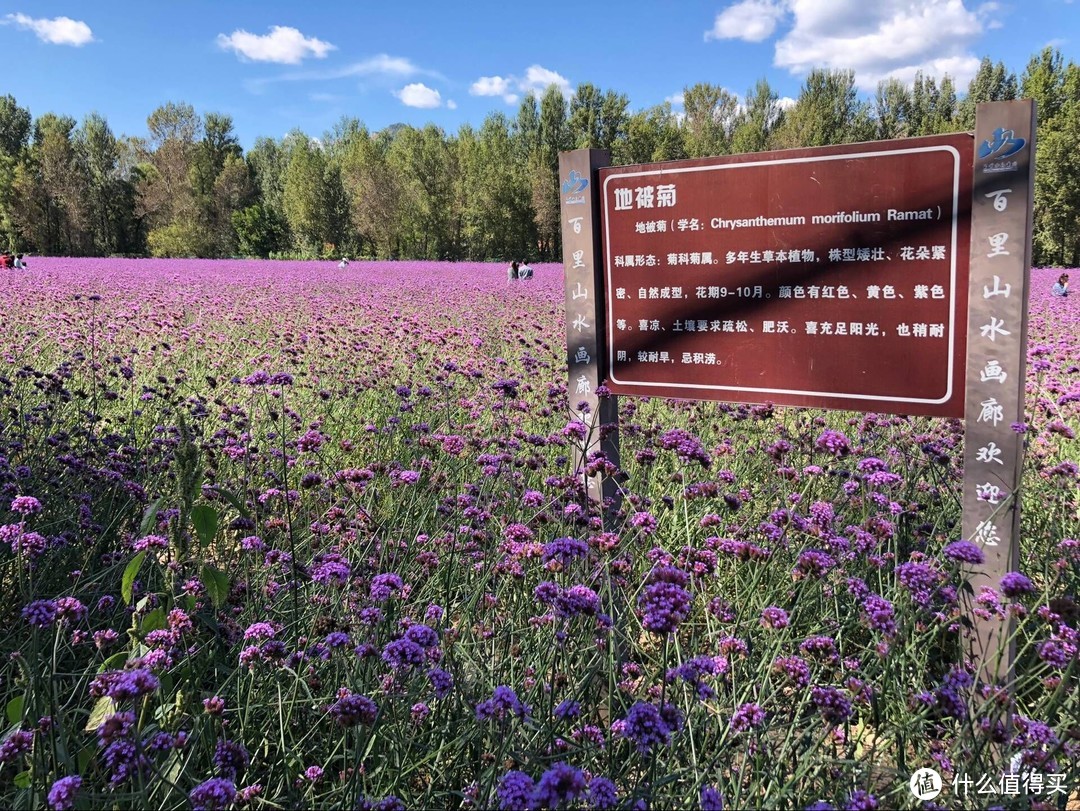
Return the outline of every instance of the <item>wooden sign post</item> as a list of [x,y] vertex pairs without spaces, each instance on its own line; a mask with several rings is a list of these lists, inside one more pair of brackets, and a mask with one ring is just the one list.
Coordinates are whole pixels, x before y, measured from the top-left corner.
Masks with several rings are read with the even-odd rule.
[[[1000,590],[1003,575],[1019,570],[1020,489],[1024,443],[1023,431],[1034,170],[1035,109],[1032,100],[981,104],[977,107],[972,211],[967,380],[966,390],[962,536],[980,546],[986,561],[974,569],[969,581],[977,596],[982,586]],[[1014,655],[1012,620],[993,617],[975,620],[969,652],[981,679],[1011,684]]]
[[616,468],[619,464],[618,421],[617,401],[614,395],[599,397],[596,390],[607,378],[605,338],[604,294],[601,273],[602,262],[599,224],[600,206],[596,172],[609,164],[609,154],[603,150],[583,149],[559,154],[560,204],[565,282],[565,312],[569,377],[568,399],[573,418],[581,423],[584,436],[574,442],[574,471],[581,478],[590,499],[617,509],[620,492],[614,477],[597,473],[590,476],[585,470],[597,451]]

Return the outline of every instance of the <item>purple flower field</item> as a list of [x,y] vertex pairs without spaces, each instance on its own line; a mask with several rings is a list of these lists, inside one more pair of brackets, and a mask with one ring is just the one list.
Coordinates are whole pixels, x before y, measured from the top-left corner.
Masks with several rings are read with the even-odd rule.
[[[981,613],[1014,617],[1018,672],[1011,692],[977,682],[963,654],[965,572],[983,553],[959,534],[963,426],[959,421],[649,399],[620,400],[625,502],[605,523],[570,474],[576,431],[567,401],[561,265],[536,265],[534,280],[508,284],[501,264],[335,263],[34,258],[28,270],[0,275],[0,696],[7,717],[0,738],[0,807],[213,809],[870,808],[988,807],[1065,808],[1080,787],[1080,303],[1048,294],[1061,269],[1034,269],[1030,308],[1022,571],[972,597]],[[945,787],[935,806],[915,800],[908,781],[923,766],[939,771]]]

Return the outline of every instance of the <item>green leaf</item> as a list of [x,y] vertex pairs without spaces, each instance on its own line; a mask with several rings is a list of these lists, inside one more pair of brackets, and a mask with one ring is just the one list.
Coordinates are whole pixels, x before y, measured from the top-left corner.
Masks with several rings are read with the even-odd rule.
[[87,746],[80,750],[77,757],[78,769],[78,774],[85,774],[90,763],[94,755],[93,747]]
[[218,494],[241,514],[244,518],[251,518],[250,512],[235,494],[220,487],[215,489]]
[[85,732],[92,732],[97,730],[104,722],[106,718],[116,712],[116,705],[113,699],[108,696],[102,696],[96,703],[91,712],[85,728]]
[[144,635],[156,630],[166,627],[166,617],[164,608],[159,606],[147,614],[143,619],[140,625],[140,632]]
[[25,694],[13,698],[6,704],[6,715],[10,724],[14,725],[18,725],[21,721],[23,709],[25,701]]
[[137,554],[128,564],[123,572],[121,589],[123,598],[126,603],[131,603],[133,596],[133,584],[140,570],[146,555],[146,550]]
[[113,654],[106,659],[98,668],[98,673],[103,673],[109,670],[118,669],[128,658],[128,651],[124,650]]
[[140,527],[140,536],[143,537],[150,534],[155,525],[157,516],[165,500],[165,496],[161,496],[148,506],[144,513]]
[[32,774],[30,770],[26,770],[17,774],[13,779],[14,785],[18,788],[25,789],[30,787],[32,780]]
[[209,547],[217,533],[219,522],[219,514],[214,508],[207,505],[196,505],[191,512],[191,519],[203,548]]
[[209,564],[204,564],[202,568],[202,581],[215,608],[220,608],[225,602],[228,596],[229,588],[229,581],[227,575]]

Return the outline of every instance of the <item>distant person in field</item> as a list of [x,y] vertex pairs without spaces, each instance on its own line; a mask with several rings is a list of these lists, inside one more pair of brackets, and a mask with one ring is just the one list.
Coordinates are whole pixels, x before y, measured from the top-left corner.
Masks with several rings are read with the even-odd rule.
[[338,266],[339,269],[346,269],[349,265],[349,261],[347,257],[343,257]]
[[13,267],[16,269],[26,269],[27,266],[24,254],[17,254],[14,259]]
[[519,264],[515,259],[507,269],[507,281],[514,281],[519,279]]
[[7,254],[0,254],[0,269],[10,269],[14,267],[14,262],[13,257]]
[[1069,278],[1068,274],[1063,273],[1051,289],[1051,295],[1059,297],[1067,297],[1069,294],[1068,288]]
[[533,278],[533,269],[525,262],[521,262],[518,268],[518,278],[524,280],[528,280]]

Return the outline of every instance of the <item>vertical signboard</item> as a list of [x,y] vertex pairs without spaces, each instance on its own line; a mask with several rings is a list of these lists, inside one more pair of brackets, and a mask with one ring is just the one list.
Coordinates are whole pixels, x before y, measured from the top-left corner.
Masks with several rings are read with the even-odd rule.
[[[980,546],[985,559],[972,573],[970,581],[976,595],[983,586],[1000,591],[1003,575],[1019,569],[1020,483],[1022,469],[1027,315],[1030,272],[1035,133],[1034,102],[1027,100],[981,104],[977,107],[972,215],[963,495],[963,536]],[[970,653],[985,679],[1003,681],[1012,679],[1011,620],[976,618]]]
[[590,498],[596,501],[617,498],[617,482],[601,473],[589,474],[586,469],[593,454],[599,450],[612,465],[618,466],[617,402],[614,396],[598,397],[597,390],[607,375],[604,341],[604,296],[601,281],[601,258],[599,220],[599,202],[596,185],[597,170],[609,164],[609,154],[603,150],[583,149],[559,154],[560,207],[565,281],[565,311],[569,381],[569,403],[574,416],[584,424],[585,436],[580,444],[575,444],[575,473],[581,476]]

